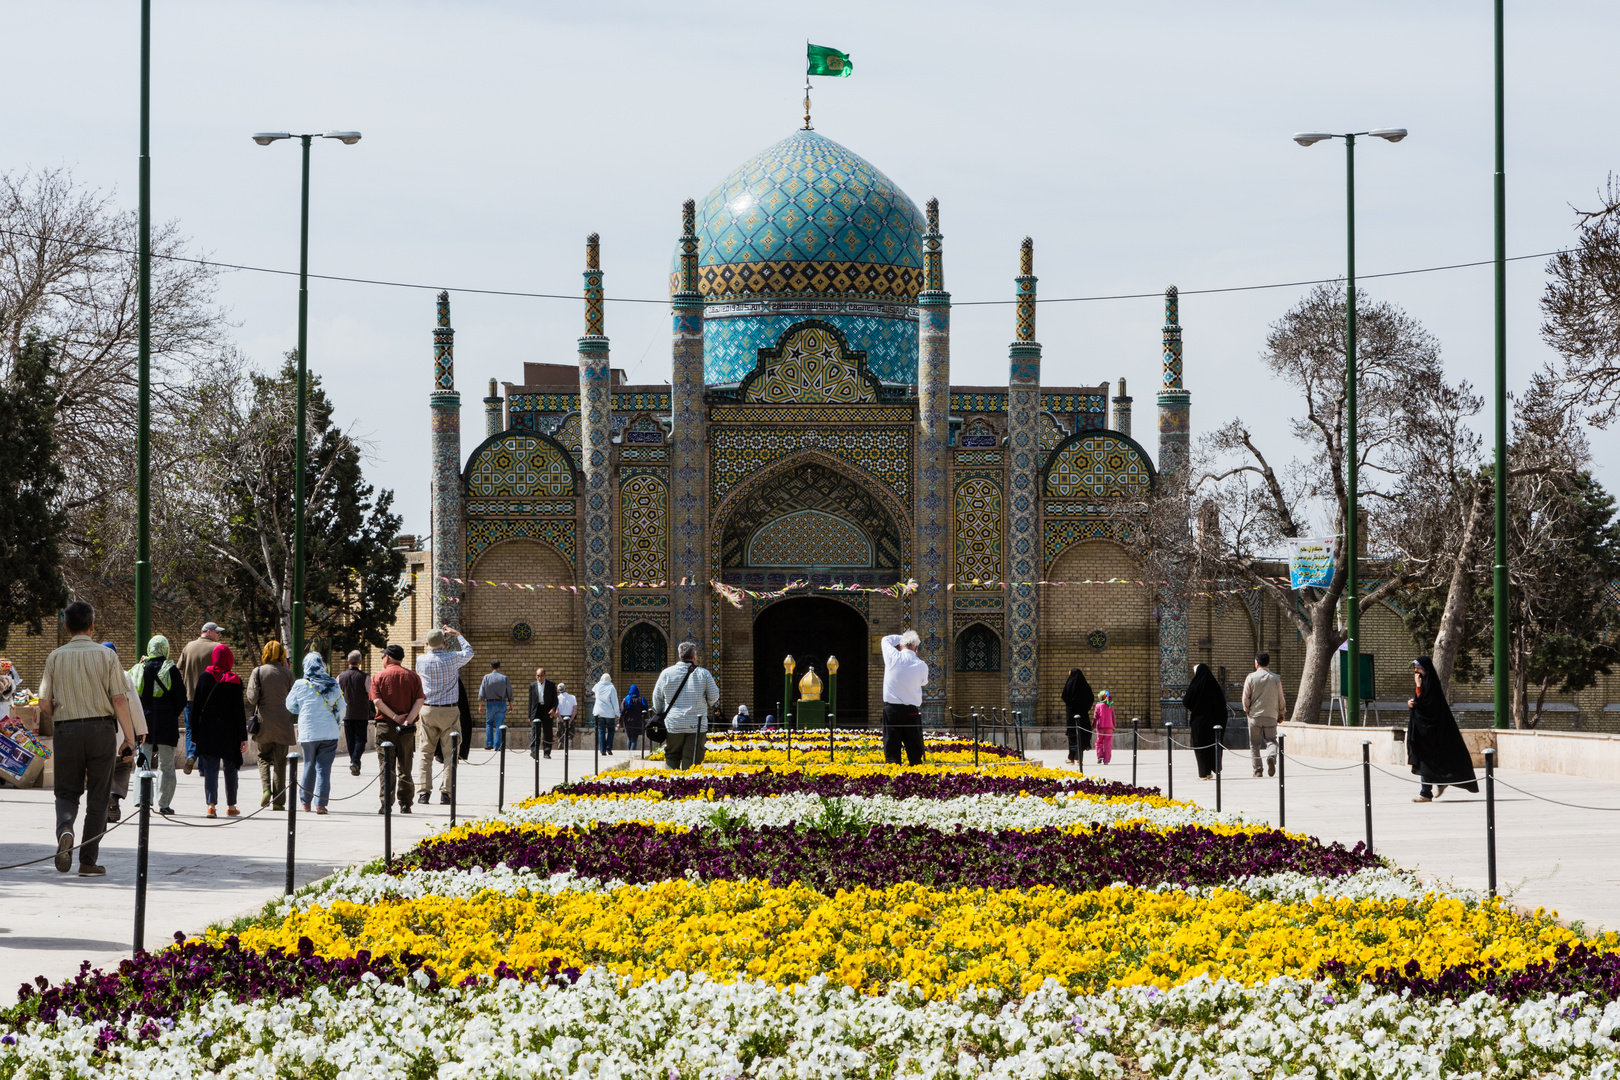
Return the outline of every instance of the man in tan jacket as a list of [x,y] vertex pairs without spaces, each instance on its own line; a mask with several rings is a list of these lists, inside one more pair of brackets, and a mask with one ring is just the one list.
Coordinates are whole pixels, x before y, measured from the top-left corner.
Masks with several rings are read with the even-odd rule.
[[1262,777],[1262,749],[1269,745],[1264,756],[1271,774],[1275,776],[1277,755],[1277,736],[1278,724],[1286,714],[1286,701],[1281,679],[1269,670],[1270,654],[1262,651],[1255,657],[1255,670],[1245,680],[1242,693],[1242,703],[1248,719],[1250,749],[1254,777]]

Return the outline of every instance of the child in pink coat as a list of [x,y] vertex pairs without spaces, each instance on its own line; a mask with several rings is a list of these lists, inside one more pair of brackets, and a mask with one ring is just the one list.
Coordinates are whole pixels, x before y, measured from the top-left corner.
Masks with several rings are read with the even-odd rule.
[[1104,690],[1099,693],[1092,712],[1093,729],[1095,733],[1095,750],[1099,764],[1107,764],[1111,762],[1115,721],[1110,691]]

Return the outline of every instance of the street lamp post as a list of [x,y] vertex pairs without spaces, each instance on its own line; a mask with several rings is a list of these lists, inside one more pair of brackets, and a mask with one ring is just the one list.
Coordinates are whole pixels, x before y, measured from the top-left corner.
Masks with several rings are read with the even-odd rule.
[[141,0],[141,18],[138,189],[138,238],[137,330],[138,336],[137,460],[136,639],[137,655],[144,655],[151,634],[150,477],[150,293],[151,271],[150,180],[150,0]]
[[1346,618],[1348,673],[1346,722],[1360,726],[1358,539],[1358,490],[1359,468],[1357,438],[1356,310],[1354,160],[1355,139],[1361,135],[1382,138],[1394,144],[1408,136],[1405,128],[1383,128],[1355,133],[1299,132],[1292,137],[1302,147],[1333,138],[1345,139],[1347,153],[1347,314],[1346,318],[1347,478],[1348,509],[1345,533],[1347,570],[1346,593]]
[[330,131],[326,133],[293,135],[287,132],[260,132],[251,136],[258,145],[267,146],[279,140],[298,138],[302,146],[302,182],[300,242],[299,301],[297,341],[297,363],[294,508],[295,524],[293,568],[291,649],[296,663],[303,654],[304,646],[305,511],[307,382],[308,246],[310,150],[314,137],[337,139],[347,146],[360,142],[361,134],[355,131]]

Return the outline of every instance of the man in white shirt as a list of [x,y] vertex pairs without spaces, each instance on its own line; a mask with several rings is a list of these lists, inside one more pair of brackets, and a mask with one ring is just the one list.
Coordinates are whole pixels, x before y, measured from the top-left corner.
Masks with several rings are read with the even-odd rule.
[[558,693],[557,704],[557,713],[559,730],[559,739],[564,742],[565,747],[571,747],[574,732],[573,719],[577,709],[577,698],[566,691],[566,684],[559,682],[557,686]]
[[914,630],[901,634],[889,634],[882,639],[882,651],[885,667],[883,682],[883,745],[886,762],[899,765],[903,746],[909,765],[916,766],[922,762],[924,747],[920,711],[923,687],[928,681],[928,665],[916,654],[921,641]]

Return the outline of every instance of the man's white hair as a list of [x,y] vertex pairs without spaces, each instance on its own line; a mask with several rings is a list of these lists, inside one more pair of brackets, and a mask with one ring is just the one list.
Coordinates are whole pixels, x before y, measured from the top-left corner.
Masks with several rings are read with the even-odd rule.
[[920,648],[920,638],[918,634],[915,630],[908,630],[901,634],[900,643],[902,647]]

